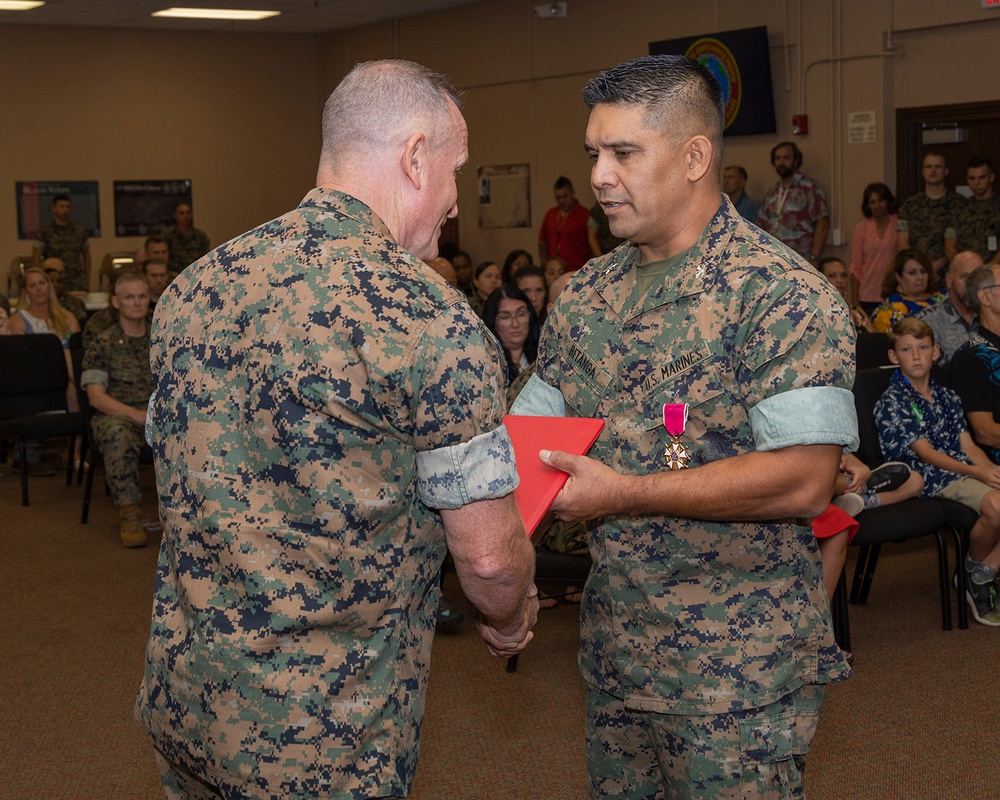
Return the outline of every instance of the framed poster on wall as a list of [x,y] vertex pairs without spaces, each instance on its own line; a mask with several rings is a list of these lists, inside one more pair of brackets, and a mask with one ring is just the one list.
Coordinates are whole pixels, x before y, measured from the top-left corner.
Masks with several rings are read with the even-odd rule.
[[148,180],[114,181],[115,235],[120,236],[147,236],[159,233],[173,224],[174,207],[181,201],[191,205],[192,191],[192,182],[189,178],[168,180]]
[[530,189],[530,164],[480,166],[477,173],[479,194],[479,223],[481,228],[510,228],[531,227]]
[[52,220],[51,206],[55,197],[62,195],[68,196],[72,206],[71,220],[86,228],[90,237],[101,237],[98,189],[99,185],[97,181],[17,181],[15,185],[18,234],[18,239],[32,240],[37,238],[39,230]]

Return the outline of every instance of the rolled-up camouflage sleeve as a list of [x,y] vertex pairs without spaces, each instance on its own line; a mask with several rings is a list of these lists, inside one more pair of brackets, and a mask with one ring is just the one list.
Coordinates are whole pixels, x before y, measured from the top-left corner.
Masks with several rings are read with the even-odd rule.
[[738,385],[747,387],[744,401],[749,410],[757,449],[762,451],[803,444],[836,444],[852,450],[858,447],[857,420],[851,390],[854,378],[855,333],[847,309],[822,277],[800,271],[793,282],[785,279],[772,283],[763,291],[754,311],[744,321],[740,335],[740,361],[737,371]]
[[519,482],[510,438],[502,422],[505,411],[505,361],[497,343],[470,309],[453,306],[429,325],[414,353],[411,366],[412,398],[412,426],[417,457],[417,488],[421,500],[432,508],[455,509],[474,501],[503,497],[515,489]]

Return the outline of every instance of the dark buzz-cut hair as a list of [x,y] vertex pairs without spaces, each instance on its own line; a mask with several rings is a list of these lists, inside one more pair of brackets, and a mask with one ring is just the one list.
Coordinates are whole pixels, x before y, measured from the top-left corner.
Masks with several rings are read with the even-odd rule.
[[743,167],[739,165],[732,164],[724,167],[724,170],[732,169],[737,171],[740,175],[744,181],[748,180],[748,175],[747,170]]
[[150,244],[167,244],[166,240],[162,236],[156,235],[151,235],[146,239],[144,243],[144,247],[148,248]]
[[449,111],[449,100],[461,109],[461,94],[445,77],[419,64],[403,60],[380,60],[359,63],[345,77],[326,101],[322,118],[323,158],[332,163],[345,152],[353,152],[356,145],[364,151],[388,145],[405,130],[409,136],[411,124],[418,119],[446,120]]
[[676,132],[685,137],[698,133],[705,135],[711,140],[716,159],[721,163],[725,108],[724,95],[718,82],[708,69],[698,62],[685,56],[669,55],[649,55],[626,61],[602,72],[588,83],[583,90],[584,103],[591,109],[600,104],[621,105],[646,105],[644,123],[651,128],[668,129],[674,121],[690,117],[702,130],[692,131],[681,130]]
[[989,172],[993,173],[993,164],[990,158],[984,155],[978,155],[969,159],[967,165],[967,169],[979,168],[984,166],[988,168]]
[[53,207],[57,202],[64,201],[71,203],[71,199],[68,195],[64,194],[58,194],[53,197],[51,204]]
[[902,319],[895,323],[887,333],[889,348],[895,350],[897,343],[903,336],[910,335],[917,339],[928,339],[934,344],[935,338],[933,329],[923,320],[911,316]]
[[573,185],[571,181],[568,177],[564,176],[560,176],[554,183],[554,189],[557,190],[568,188],[572,190],[573,189]]
[[992,286],[997,283],[993,270],[991,265],[983,265],[978,267],[970,274],[966,280],[966,295],[964,299],[965,305],[977,314],[981,311],[981,304],[978,297],[978,293],[982,290]]

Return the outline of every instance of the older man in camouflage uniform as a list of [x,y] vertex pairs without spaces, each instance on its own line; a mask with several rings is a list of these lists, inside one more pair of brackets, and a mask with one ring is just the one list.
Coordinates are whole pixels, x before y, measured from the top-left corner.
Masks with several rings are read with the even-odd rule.
[[64,195],[57,195],[51,204],[52,219],[39,230],[38,238],[33,247],[33,266],[40,266],[43,259],[56,258],[61,260],[66,270],[66,291],[83,294],[89,291],[89,281],[92,263],[88,240],[90,234],[83,226],[73,222],[70,218],[72,209],[70,197]]
[[447,543],[466,594],[480,611],[479,631],[495,655],[512,655],[527,645],[537,610],[533,553],[511,494],[517,483],[510,440],[502,421],[505,409],[502,351],[458,291],[420,260],[434,258],[441,226],[457,214],[456,172],[467,162],[467,134],[454,92],[442,78],[409,61],[359,64],[327,100],[318,183],[296,209],[223,245],[187,269],[162,295],[154,320],[152,358],[156,387],[149,423],[165,520],[154,615],[137,715],[155,743],[167,796],[357,798],[405,796],[414,775],[438,598],[438,578]]
[[834,641],[817,548],[807,520],[825,508],[832,494],[842,447],[857,445],[853,401],[853,329],[848,311],[831,287],[794,252],[746,222],[720,192],[723,106],[720,86],[703,66],[681,56],[649,56],[614,67],[593,80],[583,94],[591,110],[586,136],[594,189],[615,234],[630,241],[581,270],[557,299],[544,332],[536,369],[513,411],[603,417],[607,423],[589,458],[542,450],[543,460],[571,474],[553,507],[562,520],[596,519],[589,542],[594,567],[583,596],[580,664],[587,687],[587,759],[592,798],[745,798],[801,796],[800,768],[815,728],[825,683],[849,676],[849,667]]
[[148,291],[142,276],[129,272],[118,277],[110,300],[118,314],[116,322],[87,345],[84,357],[81,384],[86,390],[90,405],[97,411],[92,420],[93,435],[105,463],[107,480],[113,501],[119,512],[122,544],[126,547],[140,547],[146,545],[146,536],[141,523],[139,469],[139,456],[144,444],[144,426],[147,408],[153,384],[149,360],[150,339],[146,316],[149,305]]

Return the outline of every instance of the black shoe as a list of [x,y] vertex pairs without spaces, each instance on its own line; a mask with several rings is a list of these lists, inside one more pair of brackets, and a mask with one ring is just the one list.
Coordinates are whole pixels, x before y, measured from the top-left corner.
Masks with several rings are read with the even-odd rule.
[[438,613],[436,624],[436,631],[441,632],[453,630],[464,621],[464,614],[453,606],[442,596],[439,600]]
[[910,471],[906,465],[900,462],[888,462],[873,469],[866,485],[866,492],[873,494],[890,491],[900,488],[909,479]]

